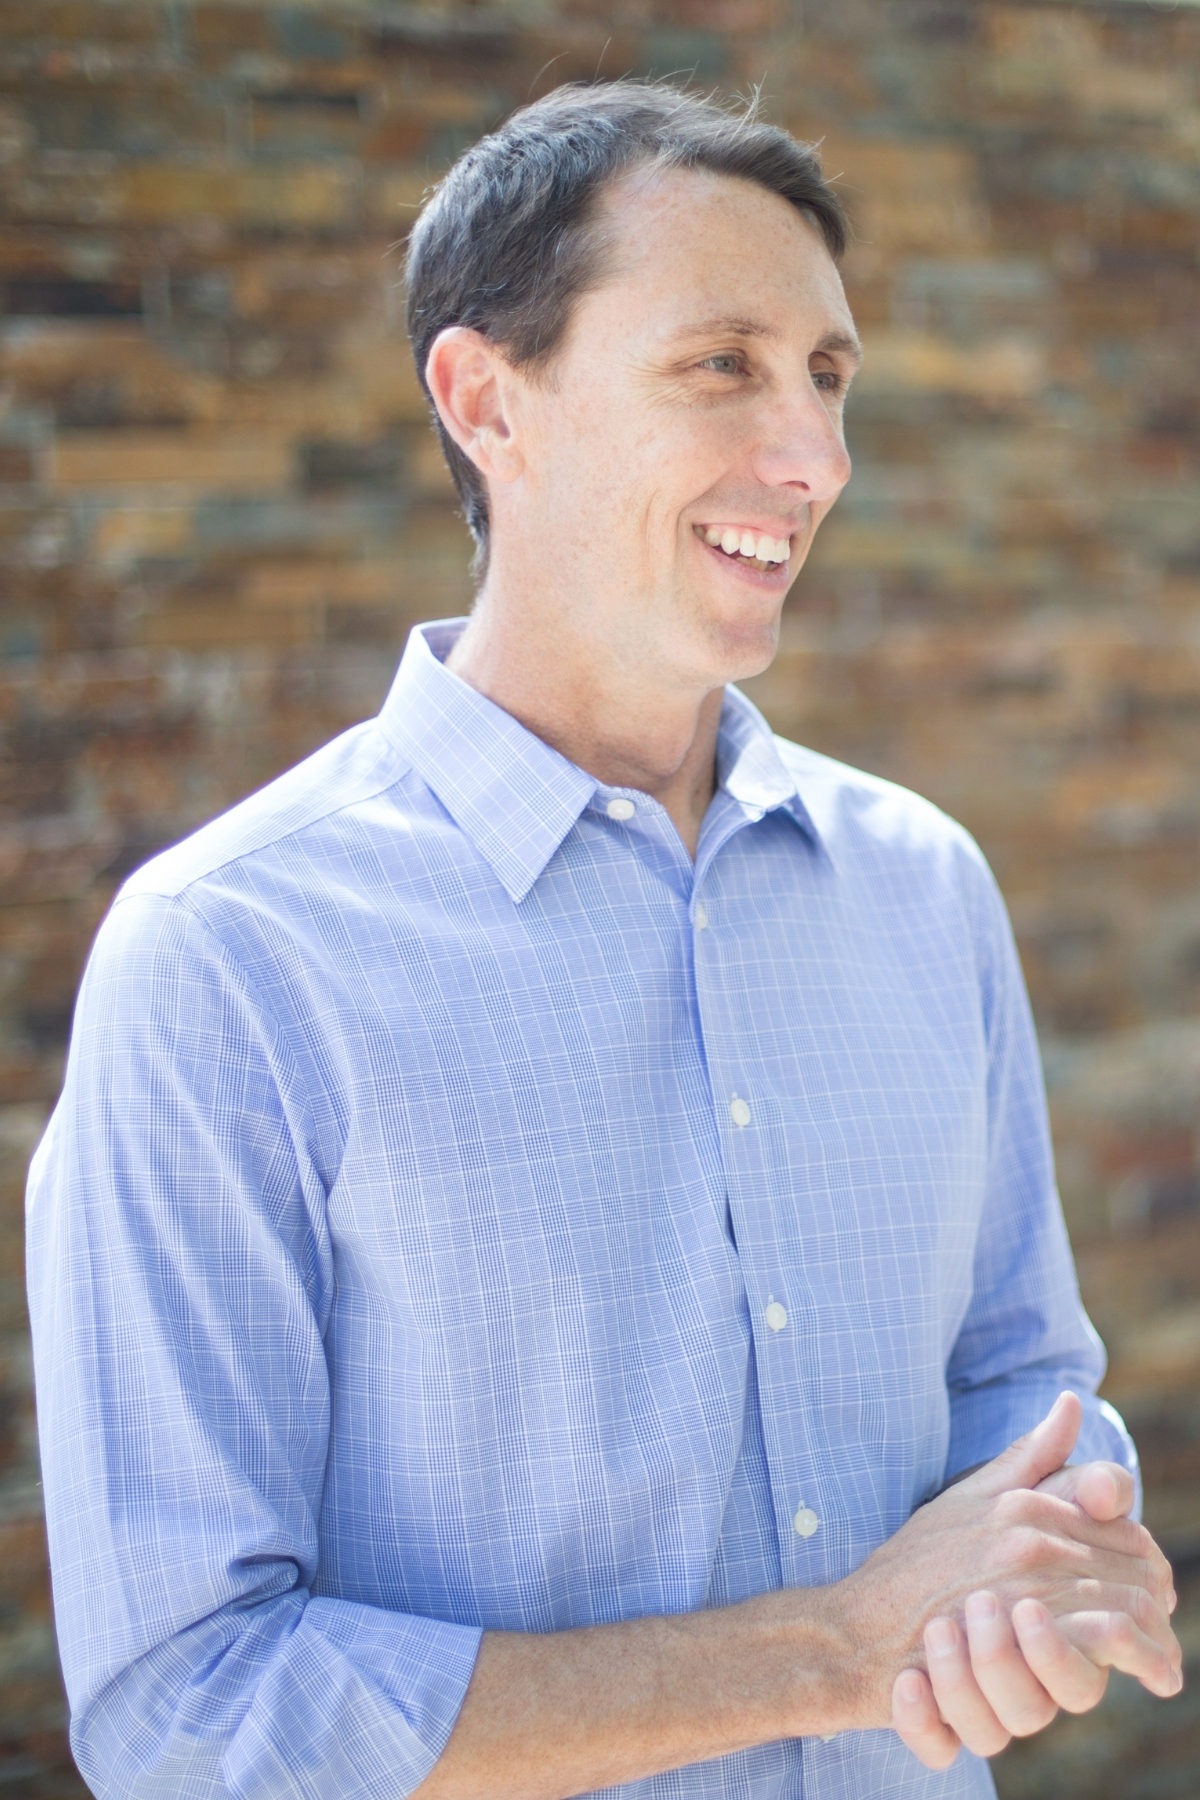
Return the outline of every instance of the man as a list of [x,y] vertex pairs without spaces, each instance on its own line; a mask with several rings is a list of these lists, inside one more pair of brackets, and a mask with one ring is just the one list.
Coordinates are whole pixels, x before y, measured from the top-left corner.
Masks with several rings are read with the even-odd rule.
[[624,84],[554,93],[465,155],[421,218],[409,258],[413,341],[480,553],[473,617],[414,632],[385,710],[133,877],[106,923],[85,980],[64,1095],[33,1173],[31,1283],[56,1603],[79,1762],[98,1795],[545,1800],[603,1789],[630,1796],[978,1796],[993,1792],[984,1757],[1055,1714],[1094,1706],[1114,1665],[1165,1696],[1180,1684],[1169,1569],[1133,1512],[1135,1456],[1118,1418],[1093,1398],[1103,1359],[1081,1311],[1055,1196],[1028,1010],[1001,904],[971,840],[923,801],[777,740],[729,683],[769,664],[785,594],[849,473],[841,411],[859,348],[836,268],[843,218],[809,148],[666,88]]

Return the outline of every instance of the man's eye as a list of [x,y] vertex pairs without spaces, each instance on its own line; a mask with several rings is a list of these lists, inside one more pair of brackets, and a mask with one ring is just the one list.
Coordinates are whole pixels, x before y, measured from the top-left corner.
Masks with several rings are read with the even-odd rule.
[[842,392],[845,384],[841,375],[837,370],[813,370],[812,377],[815,384],[823,391],[830,394],[836,395]]
[[722,353],[704,359],[702,366],[723,374],[735,374],[739,372],[742,366],[740,357],[733,353]]

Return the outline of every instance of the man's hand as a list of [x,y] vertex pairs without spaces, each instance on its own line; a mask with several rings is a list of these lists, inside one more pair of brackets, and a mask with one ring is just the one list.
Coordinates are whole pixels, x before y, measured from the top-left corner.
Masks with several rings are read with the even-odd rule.
[[[946,1767],[963,1744],[982,1756],[997,1754],[1015,1735],[1030,1735],[1047,1725],[1060,1709],[1082,1714],[1100,1702],[1113,1666],[1136,1676],[1149,1691],[1168,1697],[1182,1686],[1179,1648],[1167,1621],[1176,1604],[1169,1567],[1147,1532],[1127,1519],[1135,1497],[1132,1476],[1117,1465],[1101,1463],[1055,1468],[1035,1478],[1061,1446],[1068,1456],[1078,1434],[1081,1410],[1075,1396],[1064,1395],[1036,1430],[962,1486],[1003,1474],[1012,1483],[1005,1506],[1020,1508],[1017,1492],[1061,1502],[1074,1509],[1076,1519],[1034,1514],[1019,1529],[1032,1533],[1017,1561],[1027,1563],[1030,1578],[1024,1596],[1005,1605],[1005,1595],[984,1584],[966,1597],[959,1614],[942,1614],[927,1621],[923,1635],[925,1672],[912,1667],[897,1677],[893,1690],[893,1725],[926,1767]],[[1044,1569],[1065,1549],[1076,1592],[1058,1580],[1040,1599],[1032,1592]],[[1112,1556],[1130,1558],[1132,1581],[1111,1586]]]
[[1169,1566],[1147,1531],[1126,1516],[1133,1499],[1131,1478],[1112,1464],[1063,1467],[1078,1435],[1082,1408],[1074,1395],[1062,1395],[1043,1423],[1008,1451],[922,1508],[843,1585],[850,1603],[848,1620],[862,1648],[868,1694],[881,1675],[891,1687],[891,1722],[908,1746],[929,1768],[948,1766],[963,1743],[981,1755],[993,1755],[1013,1737],[1042,1729],[1060,1708],[1083,1713],[1100,1701],[1111,1666],[1135,1675],[1153,1693],[1170,1696],[1181,1686],[1180,1649],[1168,1623],[1174,1597]]

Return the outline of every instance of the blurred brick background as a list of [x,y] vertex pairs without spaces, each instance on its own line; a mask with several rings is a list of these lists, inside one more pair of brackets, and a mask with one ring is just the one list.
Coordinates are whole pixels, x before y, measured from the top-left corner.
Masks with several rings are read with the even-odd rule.
[[[849,423],[857,472],[788,608],[780,660],[751,690],[781,730],[927,792],[975,830],[1008,893],[1043,1036],[1066,1206],[1089,1304],[1112,1352],[1108,1390],[1140,1437],[1150,1520],[1179,1564],[1184,1634],[1200,1675],[1200,837],[1200,9],[1190,4],[865,0],[505,0],[500,5],[344,0],[0,0],[0,1158],[0,1793],[37,1800],[83,1793],[69,1762],[47,1601],[22,1292],[19,1197],[24,1165],[56,1092],[75,982],[93,929],[124,872],[378,704],[410,622],[464,608],[468,551],[403,344],[394,254],[425,187],[461,147],[525,99],[568,77],[675,70],[732,91],[764,78],[768,115],[825,145],[859,227],[846,278],[869,352]],[[1118,1682],[1101,1713],[1009,1751],[997,1767],[1005,1799],[1194,1800],[1200,1789],[1200,1700],[1190,1692],[1165,1707]]]

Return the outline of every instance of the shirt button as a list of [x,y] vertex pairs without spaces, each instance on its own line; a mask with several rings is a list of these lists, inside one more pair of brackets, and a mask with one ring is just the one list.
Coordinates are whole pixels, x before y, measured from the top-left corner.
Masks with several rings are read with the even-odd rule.
[[819,1527],[819,1517],[810,1507],[802,1506],[795,1514],[793,1520],[793,1527],[797,1534],[804,1538],[811,1537]]
[[695,925],[697,930],[703,930],[707,928],[708,924],[708,917],[706,908],[702,902],[697,902],[694,911],[694,917]]
[[730,1107],[730,1114],[734,1124],[740,1127],[744,1127],[750,1122],[751,1112],[748,1104],[743,1098],[734,1098]]
[[766,1306],[764,1316],[767,1324],[771,1330],[777,1332],[782,1330],[787,1324],[787,1312],[783,1305],[773,1300]]
[[607,802],[606,811],[610,818],[620,821],[626,821],[633,817],[636,809],[633,802],[625,798],[618,797]]

